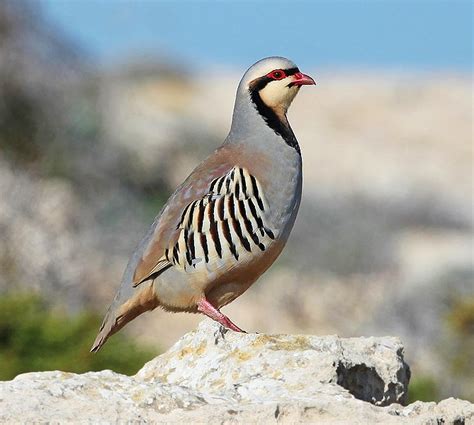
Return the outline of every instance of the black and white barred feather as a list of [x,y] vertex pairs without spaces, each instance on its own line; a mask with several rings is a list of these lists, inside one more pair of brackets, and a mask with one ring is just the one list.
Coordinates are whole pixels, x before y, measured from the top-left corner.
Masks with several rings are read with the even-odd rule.
[[212,271],[230,263],[241,261],[247,256],[255,251],[264,252],[275,236],[265,219],[265,212],[268,208],[261,186],[257,179],[244,168],[235,167],[225,175],[216,179],[211,183],[209,193],[202,198],[194,201],[187,205],[176,228],[181,229],[177,242],[164,252],[166,259],[175,266],[190,272],[194,270],[204,269]]

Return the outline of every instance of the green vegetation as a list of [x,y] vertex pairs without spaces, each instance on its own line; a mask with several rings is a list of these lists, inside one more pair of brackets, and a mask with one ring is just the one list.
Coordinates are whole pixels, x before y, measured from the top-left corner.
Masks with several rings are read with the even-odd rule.
[[147,361],[154,357],[157,353],[146,347],[140,347],[123,333],[116,334],[97,355],[88,352],[100,325],[100,317],[93,313],[85,312],[71,317],[63,312],[49,308],[45,302],[36,296],[22,294],[6,295],[0,299],[0,380],[9,380],[21,373],[34,371],[59,370],[79,373],[107,369],[126,374],[134,374]]
[[438,387],[435,379],[429,376],[421,376],[416,378],[412,379],[409,385],[408,398],[408,404],[412,403],[416,401],[423,401],[427,402],[434,401],[439,401],[440,397]]
[[473,363],[474,343],[474,296],[459,296],[455,298],[446,318],[450,339],[443,353],[450,366],[450,373],[455,378],[454,395],[455,396],[469,400],[474,400],[474,367]]
[[474,400],[474,369],[472,361],[472,354],[474,350],[474,297],[455,294],[447,301],[449,306],[444,319],[445,330],[440,344],[439,353],[446,368],[446,372],[452,378],[452,382],[447,389],[443,377],[424,375],[414,377],[409,386],[409,402],[419,401],[438,401],[449,396],[457,397],[468,400]]

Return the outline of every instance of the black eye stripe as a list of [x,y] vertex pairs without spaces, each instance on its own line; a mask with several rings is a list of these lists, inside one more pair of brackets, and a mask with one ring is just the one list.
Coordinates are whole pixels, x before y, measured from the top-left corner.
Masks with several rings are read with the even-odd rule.
[[[277,69],[268,74],[277,74],[278,72],[278,79],[282,79],[290,76],[295,74],[299,72],[299,70],[296,66],[295,68],[283,69]],[[262,77],[269,81],[273,81],[274,79],[270,77],[266,76]]]
[[[270,78],[266,75],[264,76],[259,78],[255,80],[254,79],[252,90],[260,91],[261,90],[266,87],[266,85],[270,82],[275,81],[274,79]],[[295,74],[301,71],[296,67],[294,67],[294,68],[285,69],[281,69],[286,75],[287,77]],[[278,71],[280,70],[275,70]]]
[[287,76],[290,76],[295,74],[301,71],[296,67],[292,68],[286,69],[277,69],[271,72],[276,72],[283,73]]
[[287,76],[290,76],[295,74],[299,72],[300,72],[298,68],[296,67],[294,68],[292,68],[285,70],[284,71]]

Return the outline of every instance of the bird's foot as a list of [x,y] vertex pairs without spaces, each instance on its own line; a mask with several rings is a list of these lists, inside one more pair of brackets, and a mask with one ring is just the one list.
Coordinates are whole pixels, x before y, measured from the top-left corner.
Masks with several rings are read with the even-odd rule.
[[227,316],[222,313],[217,309],[204,297],[198,301],[197,306],[199,311],[222,325],[227,328],[233,330],[237,332],[246,333],[245,331],[241,329],[230,320]]

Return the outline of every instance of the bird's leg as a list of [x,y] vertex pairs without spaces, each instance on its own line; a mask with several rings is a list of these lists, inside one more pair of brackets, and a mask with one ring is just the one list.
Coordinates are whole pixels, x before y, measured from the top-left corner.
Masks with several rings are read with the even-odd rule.
[[225,327],[237,332],[241,332],[246,333],[236,325],[226,316],[217,309],[204,297],[198,301],[197,306],[199,311],[212,319],[216,321]]

